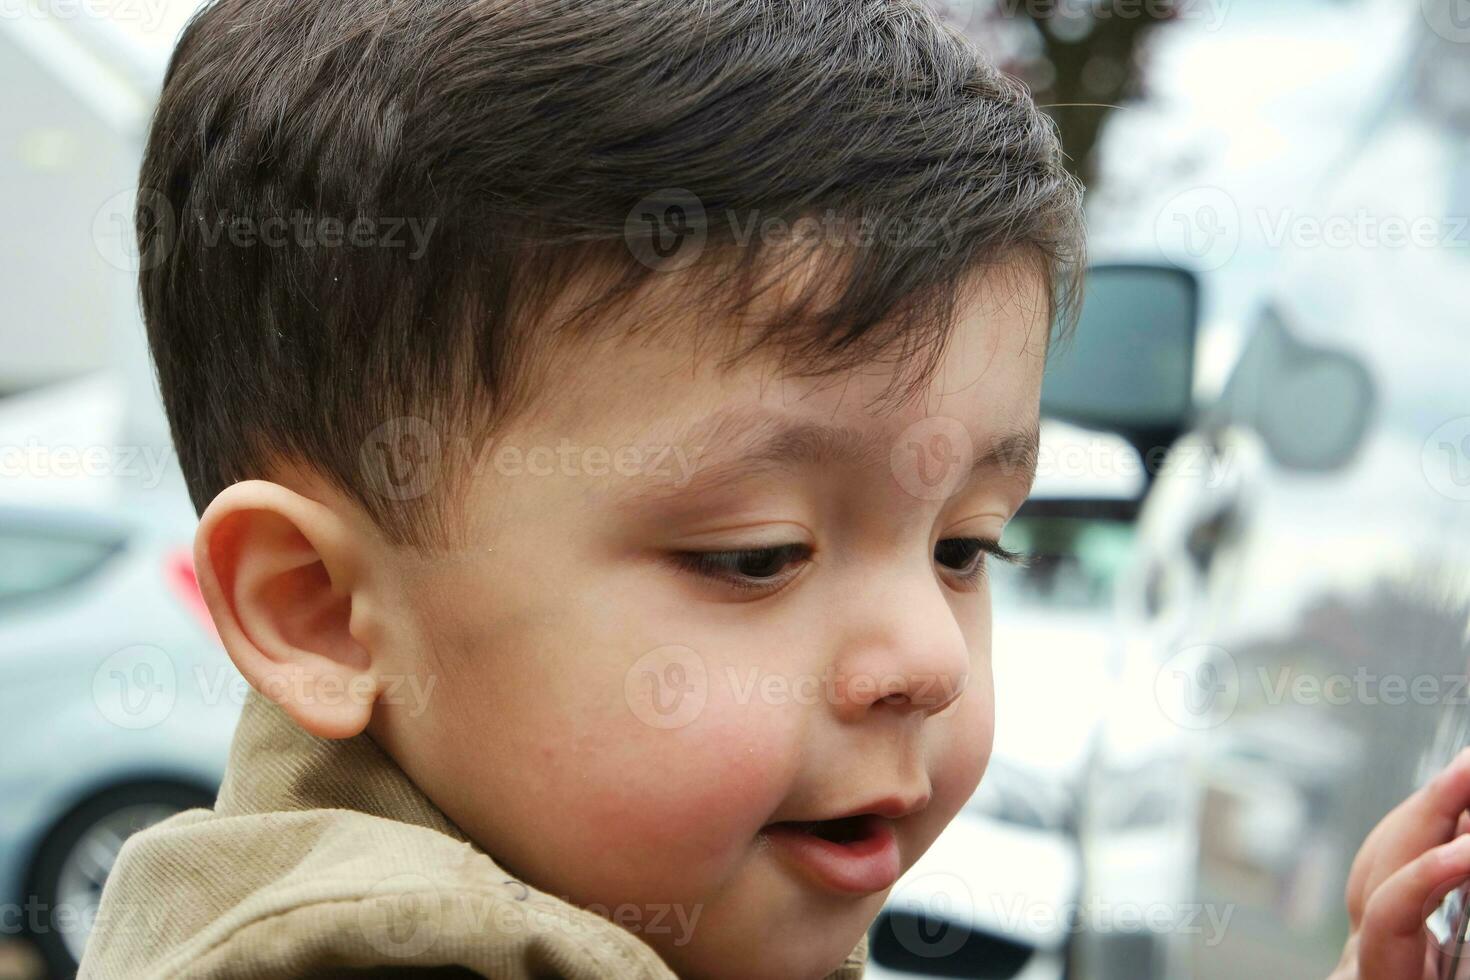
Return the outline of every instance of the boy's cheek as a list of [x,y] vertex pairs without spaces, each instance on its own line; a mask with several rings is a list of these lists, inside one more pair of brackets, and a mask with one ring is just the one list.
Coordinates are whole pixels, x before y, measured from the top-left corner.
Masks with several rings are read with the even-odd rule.
[[801,756],[799,730],[791,713],[760,704],[738,703],[715,693],[696,718],[678,729],[662,730],[636,722],[626,727],[617,753],[623,760],[618,779],[604,782],[595,807],[629,814],[628,834],[635,839],[649,832],[659,837],[676,830],[714,845],[723,840],[753,837],[789,792],[796,777]]
[[930,808],[942,816],[946,824],[968,802],[978,786],[988,765],[993,745],[995,725],[994,698],[989,669],[974,675],[971,687],[955,706],[954,713],[943,720],[945,726],[936,732],[935,750],[929,760],[934,793]]
[[750,854],[756,835],[788,792],[798,758],[790,733],[776,719],[754,724],[750,705],[710,704],[697,720],[678,730],[635,729],[623,731],[600,759],[589,754],[569,760],[558,770],[575,790],[561,805],[577,819],[562,824],[559,851],[585,862],[580,872],[589,886],[658,897],[662,900],[681,900],[714,882],[726,880]]

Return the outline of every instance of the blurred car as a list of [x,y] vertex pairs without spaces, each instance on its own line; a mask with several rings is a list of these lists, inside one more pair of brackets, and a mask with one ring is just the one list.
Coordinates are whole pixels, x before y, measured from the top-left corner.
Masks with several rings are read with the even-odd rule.
[[7,747],[5,766],[0,767],[0,906],[8,911],[2,928],[7,937],[26,936],[39,948],[51,976],[71,976],[86,941],[103,883],[124,839],[135,830],[188,807],[212,805],[226,760],[244,685],[220,646],[194,580],[186,524],[146,519],[107,506],[46,506],[0,502],[0,739]]
[[[1470,272],[1470,39],[1437,3],[1428,3],[1380,113],[1355,141],[1347,164],[1279,216],[1292,228],[1344,228],[1341,238],[1295,236],[1274,251],[1274,270],[1219,399],[1171,449],[1208,465],[1166,468],[1144,506],[1134,563],[1119,581],[1120,661],[1082,809],[1083,891],[1112,917],[1079,937],[1077,976],[1090,980],[1326,975],[1336,963],[1348,927],[1342,897],[1351,858],[1375,822],[1470,740],[1470,398],[1466,303]],[[1152,923],[1117,912],[1151,908],[1159,912]]]
[[1146,35],[1140,51],[1136,94],[1102,120],[1096,153],[1097,173],[1087,187],[1089,252],[1111,259],[1173,264],[1198,275],[1202,304],[1196,384],[1196,402],[1204,406],[1218,397],[1245,342],[1251,322],[1278,269],[1282,229],[1279,218],[1297,209],[1359,153],[1364,135],[1387,109],[1415,35],[1418,4],[1401,0],[1236,0],[1184,4],[1182,15]]

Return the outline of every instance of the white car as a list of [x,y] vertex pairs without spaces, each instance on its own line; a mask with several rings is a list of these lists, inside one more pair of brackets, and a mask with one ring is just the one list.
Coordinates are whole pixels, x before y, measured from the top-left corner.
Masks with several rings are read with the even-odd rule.
[[[1085,893],[1110,908],[1159,907],[1162,920],[1087,932],[1081,941],[1085,980],[1327,975],[1337,961],[1347,928],[1342,898],[1351,858],[1373,825],[1470,739],[1466,676],[1470,660],[1470,386],[1465,312],[1470,268],[1470,35],[1451,4],[1428,0],[1405,8],[1419,32],[1395,50],[1396,73],[1373,117],[1343,130],[1352,143],[1335,171],[1291,205],[1299,226],[1344,230],[1346,235],[1288,241],[1270,253],[1274,276],[1256,285],[1265,300],[1252,315],[1245,347],[1217,403],[1174,448],[1206,462],[1160,478],[1141,516],[1136,563],[1120,581],[1120,617],[1127,640],[1096,757],[1082,832]],[[1238,196],[1243,212],[1258,203]]]
[[241,704],[243,682],[220,645],[194,581],[189,539],[173,521],[154,523],[105,507],[0,504],[0,740],[10,747],[0,771],[0,906],[7,910],[6,935],[24,934],[38,946],[52,976],[70,976],[80,958],[105,878],[126,835],[186,807],[212,806]]

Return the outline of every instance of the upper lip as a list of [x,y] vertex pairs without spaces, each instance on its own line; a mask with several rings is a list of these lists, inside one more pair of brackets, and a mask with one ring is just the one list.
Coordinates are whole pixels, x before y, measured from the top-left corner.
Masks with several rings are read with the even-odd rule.
[[836,820],[867,815],[874,815],[890,819],[898,819],[923,810],[929,804],[931,796],[927,791],[921,794],[901,795],[887,795],[864,804],[829,816],[813,818],[809,820],[787,822],[816,822],[826,820]]

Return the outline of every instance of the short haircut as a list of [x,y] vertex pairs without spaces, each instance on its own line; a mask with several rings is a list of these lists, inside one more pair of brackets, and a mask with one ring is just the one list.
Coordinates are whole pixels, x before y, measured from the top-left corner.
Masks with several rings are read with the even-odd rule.
[[[674,267],[732,314],[750,309],[794,260],[807,261],[809,289],[768,308],[723,363],[732,365],[760,350],[779,351],[788,369],[817,377],[896,350],[920,382],[939,362],[963,285],[973,275],[1022,255],[1046,278],[1054,315],[1074,308],[1082,251],[1079,183],[1066,172],[1055,127],[1023,89],[915,0],[213,0],[191,18],[172,57],[146,145],[137,213],[141,301],[164,402],[190,496],[198,512],[232,482],[267,477],[276,461],[303,463],[359,504],[394,544],[445,548],[462,527],[454,472],[418,493],[385,492],[366,455],[389,421],[416,420],[443,439],[484,439],[554,389],[544,374],[555,341],[584,335]],[[707,330],[727,330],[718,317],[687,317]],[[805,229],[772,242],[771,228]]]

